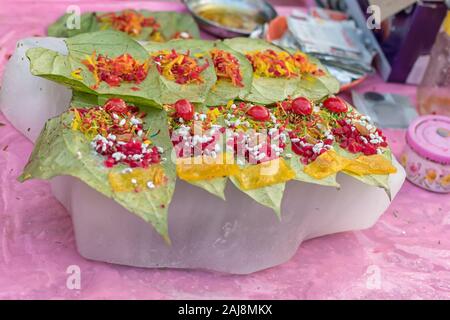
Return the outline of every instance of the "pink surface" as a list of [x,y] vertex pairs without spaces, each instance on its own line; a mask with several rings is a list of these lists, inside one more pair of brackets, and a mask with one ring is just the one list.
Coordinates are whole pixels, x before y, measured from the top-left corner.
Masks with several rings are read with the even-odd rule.
[[[0,115],[0,146],[0,298],[47,299],[75,298],[86,299],[102,298],[137,299],[227,298],[244,299],[308,299],[429,298],[450,299],[450,197],[425,191],[406,182],[391,206],[373,228],[365,231],[349,232],[323,237],[305,242],[291,261],[279,266],[247,276],[234,276],[196,271],[142,269],[113,265],[85,260],[76,251],[71,221],[65,209],[52,197],[48,182],[34,181],[20,184],[16,180],[32,149],[32,145]],[[43,4],[26,4],[22,1],[1,2],[0,9],[0,48],[0,59],[12,50],[17,39],[36,34],[43,34],[45,25],[61,13],[67,5],[54,2],[50,7]],[[376,76],[356,88],[362,91],[370,90],[394,92],[409,95],[414,101],[415,87],[383,84]],[[71,265],[78,265],[81,271],[81,290],[69,290],[66,285],[67,278],[66,269]],[[404,145],[404,131],[385,130],[396,156]],[[158,8],[179,9],[180,4],[158,4]],[[101,5],[81,5],[91,10]],[[117,3],[107,8],[116,8],[125,6]],[[154,8],[155,4],[146,2],[148,7]]]

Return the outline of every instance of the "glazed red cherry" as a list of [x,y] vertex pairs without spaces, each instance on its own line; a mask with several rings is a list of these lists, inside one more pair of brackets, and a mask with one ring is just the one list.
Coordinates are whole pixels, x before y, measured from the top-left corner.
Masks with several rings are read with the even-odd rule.
[[128,109],[126,104],[125,101],[119,98],[110,98],[112,99],[108,99],[104,106],[105,110],[108,112],[123,113],[127,112],[127,108]]
[[266,121],[270,119],[270,115],[269,111],[266,107],[257,105],[256,106],[252,106],[247,112],[247,114],[255,120],[258,121]]
[[282,103],[281,101],[281,106],[285,112],[289,112],[291,109],[291,105],[293,104],[288,101],[283,101]]
[[304,151],[303,151],[301,146],[299,142],[291,142],[291,148],[294,153],[298,155],[304,155]]
[[299,115],[310,115],[312,112],[312,107],[311,102],[307,99],[303,97],[300,97],[293,100],[292,103],[290,110],[293,113]]
[[336,113],[343,113],[348,111],[348,108],[345,102],[339,98],[335,97],[329,97],[331,98],[327,98],[323,103],[323,106],[330,111]]
[[175,108],[176,116],[181,118],[185,121],[191,121],[194,115],[194,107],[189,101],[185,99],[181,99],[176,102],[174,106],[175,106]]
[[114,158],[110,157],[104,162],[104,163],[106,167],[110,168],[114,166],[115,165],[115,161]]

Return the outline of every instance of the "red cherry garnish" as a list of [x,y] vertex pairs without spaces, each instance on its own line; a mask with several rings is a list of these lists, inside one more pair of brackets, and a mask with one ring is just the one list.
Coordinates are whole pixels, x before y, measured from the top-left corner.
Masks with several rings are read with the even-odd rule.
[[247,114],[255,120],[258,121],[266,121],[270,119],[270,115],[269,111],[266,107],[257,105],[256,106],[252,106],[247,112]]
[[194,107],[189,101],[185,99],[181,99],[176,102],[174,106],[175,106],[176,116],[181,118],[186,121],[190,121],[193,117],[194,113]]
[[283,101],[282,103],[281,101],[281,106],[284,111],[287,112],[291,110],[291,103],[288,102],[290,101]]
[[327,98],[323,103],[323,106],[330,111],[336,113],[343,113],[348,111],[348,108],[345,102],[339,98],[335,97],[329,97],[331,98]]
[[107,112],[124,113],[128,111],[127,105],[126,105],[125,101],[119,98],[110,98],[112,99],[108,99],[104,106],[104,107]]
[[291,148],[294,153],[298,155],[303,155],[303,151],[301,146],[299,142],[291,142]]
[[300,97],[293,100],[292,103],[290,111],[295,114],[302,115],[310,115],[312,112],[312,107],[311,102],[307,99],[303,97]]
[[105,166],[109,168],[113,167],[115,165],[115,161],[114,158],[110,157],[108,159],[104,161]]

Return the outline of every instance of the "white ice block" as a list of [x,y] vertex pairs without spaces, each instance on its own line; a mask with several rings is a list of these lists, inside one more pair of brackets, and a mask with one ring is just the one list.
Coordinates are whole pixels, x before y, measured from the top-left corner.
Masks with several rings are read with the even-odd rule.
[[[229,183],[226,192],[226,202],[205,191],[181,181],[177,181],[175,193],[169,208],[169,232],[172,242],[169,247],[150,225],[115,202],[99,193],[74,177],[55,177],[51,182],[53,192],[68,210],[72,216],[78,249],[81,255],[89,259],[134,266],[154,268],[161,267],[203,269],[239,274],[245,274],[278,265],[289,260],[304,240],[338,232],[370,228],[391,203],[383,189],[368,186],[346,175],[340,175],[338,179],[342,187],[338,189],[294,181],[288,182],[282,205],[282,217],[279,221],[273,211],[256,203]],[[394,197],[404,181],[405,174],[403,168],[395,161],[398,172],[390,177],[390,185]]]
[[[372,226],[389,205],[390,201],[382,189],[371,187],[342,174],[337,177],[341,185],[339,189],[292,181],[287,184],[282,207],[282,216],[280,221],[272,211],[256,203],[229,183],[226,192],[227,200],[223,201],[198,188],[181,181],[177,182],[176,190],[169,211],[169,229],[172,245],[168,246],[150,225],[112,200],[95,191],[76,178],[64,176],[54,178],[51,182],[53,193],[63,204],[72,216],[78,249],[83,256],[89,259],[142,267],[198,268],[238,274],[245,274],[280,264],[290,259],[302,241],[319,236],[343,231],[363,229]],[[0,108],[12,124],[34,142],[46,120],[67,110],[71,96],[70,90],[53,82],[31,75],[25,52],[30,47],[42,46],[65,53],[66,49],[62,39],[46,38],[30,38],[19,42],[18,47],[7,65],[0,94]],[[390,177],[390,186],[394,197],[406,177],[401,166],[395,161],[398,172]]]
[[18,42],[15,51],[9,60],[4,71],[2,85],[0,92],[0,109],[8,120],[22,133],[33,142],[37,139],[41,130],[48,119],[58,115],[65,111],[69,106],[72,95],[72,91],[68,88],[64,86],[42,78],[34,76],[30,73],[30,64],[25,52],[30,48],[39,47],[51,49],[59,52],[63,54],[67,54],[67,49],[63,39],[57,38],[41,38],[35,37],[25,39]]

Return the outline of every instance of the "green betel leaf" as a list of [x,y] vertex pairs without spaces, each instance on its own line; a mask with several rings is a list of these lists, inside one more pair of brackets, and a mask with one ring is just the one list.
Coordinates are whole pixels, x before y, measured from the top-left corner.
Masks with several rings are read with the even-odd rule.
[[[219,178],[204,180],[199,180],[195,181],[189,180],[182,180],[190,184],[200,188],[218,197],[223,200],[225,200],[225,190],[228,178],[224,176],[223,178]],[[195,104],[195,111],[201,113],[207,112],[208,108],[203,104]]]
[[[294,91],[292,98],[303,96],[308,98],[312,100],[320,100],[327,96],[338,93],[340,89],[340,84],[338,80],[328,72],[327,68],[316,58],[306,54],[308,60],[315,65],[326,74],[320,75],[302,74],[299,87]],[[292,54],[294,54],[298,50],[290,48],[286,50]]]
[[[389,183],[389,174],[381,175],[377,174],[363,175],[359,175],[348,172],[342,172],[368,185],[383,188],[386,192],[389,198],[391,198],[391,195]],[[354,159],[363,153],[351,153],[344,149],[335,143],[334,148],[337,153],[342,156],[349,159]],[[390,149],[387,149],[383,154],[387,159],[391,161],[392,157]]]
[[232,49],[226,45],[222,42],[215,42],[215,49],[226,51],[235,57],[238,61],[242,76],[242,81],[243,87],[233,85],[231,81],[224,79],[218,79],[214,85],[211,89],[206,101],[207,106],[216,106],[224,104],[231,100],[244,97],[250,92],[252,84],[253,74],[252,67],[250,63],[244,55]]
[[271,104],[279,101],[283,101],[294,93],[295,88],[297,88],[299,83],[298,79],[282,79],[272,78],[258,77],[254,76],[251,90],[249,94],[241,98],[244,100],[256,103],[265,104]]
[[79,34],[96,31],[100,29],[97,18],[95,13],[85,13],[80,16],[80,22],[79,29],[76,24],[78,22],[76,21],[77,17],[74,13],[70,13],[62,16],[54,23],[48,27],[47,32],[48,36],[55,37],[62,37],[66,38],[74,36]]
[[26,54],[30,62],[30,69],[31,73],[68,86],[76,90],[93,94],[96,92],[81,81],[74,79],[71,75],[71,71],[73,68],[68,57],[51,50],[43,48],[34,48],[27,50]]
[[[328,73],[326,69],[318,60],[308,56],[309,61],[316,64],[326,74],[318,76],[314,76],[310,74],[303,74],[299,77],[287,79],[288,78],[271,78],[254,76],[253,81],[252,88],[249,94],[241,97],[242,99],[257,103],[268,104],[284,100],[288,97],[295,98],[301,96],[314,100],[321,99],[326,96],[338,92],[340,86],[338,81]],[[295,49],[286,49],[270,44],[262,39],[235,38],[224,40],[224,43],[233,49],[243,54],[253,51],[260,51],[270,49],[279,52],[283,51],[289,54],[295,53]]]
[[200,34],[198,26],[192,16],[188,14],[184,14],[176,12],[151,12],[142,10],[143,14],[147,16],[153,16],[160,25],[159,29],[165,39],[168,40],[172,39],[176,33],[187,32],[192,38],[196,39],[200,38]]
[[296,173],[296,177],[293,179],[298,181],[316,184],[326,186],[335,187],[339,188],[340,186],[336,179],[336,174],[334,174],[322,179],[315,179],[303,171],[305,166],[301,161],[300,157],[293,152],[291,146],[291,142],[287,142],[285,149],[285,154],[290,154],[291,158],[286,160],[289,165],[294,171]]
[[320,69],[325,71],[325,74],[320,76],[315,76],[315,79],[323,85],[327,90],[327,94],[317,99],[321,99],[331,94],[335,94],[339,93],[340,89],[340,84],[338,80],[328,72],[328,70],[323,65],[318,62],[319,63],[317,63]]
[[70,104],[71,106],[75,106],[78,108],[90,108],[90,107],[99,105],[105,103],[100,103],[99,98],[98,96],[91,94],[90,94],[83,92],[77,91],[73,91],[72,94],[72,99]]
[[244,193],[254,200],[258,203],[271,209],[275,212],[278,218],[281,218],[281,205],[286,183],[280,183],[256,189],[248,190],[243,190],[235,177],[230,177],[230,179],[237,188]]
[[64,84],[73,88],[74,90],[106,97],[114,96],[123,98],[130,102],[156,107],[158,106],[153,97],[158,96],[160,89],[157,82],[149,75],[140,83],[122,81],[119,86],[112,86],[104,81],[97,82],[94,75],[83,62],[92,57],[93,53],[110,57],[115,58],[125,53],[129,54],[137,61],[142,64],[149,62],[148,53],[140,44],[123,33],[114,31],[102,31],[98,32],[83,34],[67,39],[68,55],[62,55],[50,50],[41,48],[32,48],[27,51],[27,56],[30,60],[31,70],[32,74],[39,76]]
[[[151,224],[164,239],[169,242],[167,212],[174,191],[176,178],[175,165],[170,161],[160,162],[167,182],[153,188],[144,188],[138,192],[113,189],[109,177],[113,174],[122,175],[124,168],[129,168],[123,164],[119,164],[109,169],[104,164],[105,158],[97,153],[93,152],[91,142],[84,134],[77,130],[73,130],[71,126],[74,115],[74,111],[67,111],[60,116],[49,120],[36,143],[34,150],[19,180],[23,181],[34,178],[41,179],[49,179],[56,176],[69,175],[77,178],[104,195],[114,200],[127,209]],[[144,129],[160,133],[151,139],[155,145],[164,148],[162,156],[169,159],[172,147],[168,134],[165,111],[151,108],[140,108],[147,113],[144,122]]]
[[[299,85],[299,78],[293,78],[289,79],[283,78],[272,78],[253,76],[252,87],[249,93],[240,97],[241,99],[255,103],[268,104],[274,103],[278,101],[282,101],[293,94],[295,90]],[[248,52],[255,51],[260,51],[270,49],[279,52],[281,49],[261,39],[237,38],[223,40],[224,44],[236,51],[244,55]]]
[[293,98],[302,97],[306,97],[312,100],[320,100],[332,94],[339,92],[339,82],[334,78],[330,76],[325,75],[321,76],[313,76],[309,74],[306,74],[301,76],[298,87],[294,91],[291,96]]
[[[69,53],[68,57],[73,67],[82,69],[81,74],[84,83],[90,88],[97,85],[94,75],[83,62],[92,56],[94,52],[98,55],[103,55],[111,58],[115,58],[125,53],[129,54],[137,61],[142,64],[148,62],[148,55],[145,49],[139,43],[123,33],[114,31],[102,31],[98,32],[83,34],[66,40]],[[135,96],[139,98],[144,98],[144,100],[152,100],[152,95],[157,93],[158,89],[157,85],[151,80],[148,74],[144,81],[138,84],[131,82],[122,81],[120,85],[116,87],[110,85],[104,81],[100,81],[95,91],[98,95],[131,96]],[[149,101],[143,101],[145,104]]]
[[200,83],[179,84],[172,80],[168,79],[157,71],[156,65],[152,64],[148,77],[151,82],[156,84],[160,89],[157,96],[153,96],[154,100],[162,104],[171,104],[181,99],[186,99],[194,103],[203,103],[205,100],[211,88],[217,80],[212,61],[208,53],[208,48],[212,48],[212,43],[207,41],[197,40],[174,40],[164,43],[150,42],[144,45],[150,55],[154,54],[160,51],[171,51],[173,48],[178,53],[186,54],[189,50],[191,57],[195,57],[200,65],[209,64],[207,68],[201,72],[201,77],[204,81]]
[[193,185],[203,189],[212,194],[222,199],[223,200],[225,200],[225,191],[226,185],[228,178],[218,178],[209,180],[189,181],[185,181]]
[[[161,33],[163,42],[172,39],[177,33],[186,32],[193,38],[199,38],[199,30],[197,25],[191,15],[175,12],[153,12],[145,10],[136,10],[136,14],[142,14],[145,18],[154,17],[159,27],[155,28],[152,26],[143,26],[141,30],[138,34],[128,34],[135,39],[149,41],[153,33],[157,31]],[[49,36],[60,37],[72,37],[84,33],[105,30],[114,30],[113,26],[109,23],[102,22],[100,18],[110,12],[89,12],[81,15],[79,29],[76,25],[76,15],[71,13],[61,16],[56,22],[49,26],[47,32]],[[119,15],[125,11],[119,11],[115,13]]]

